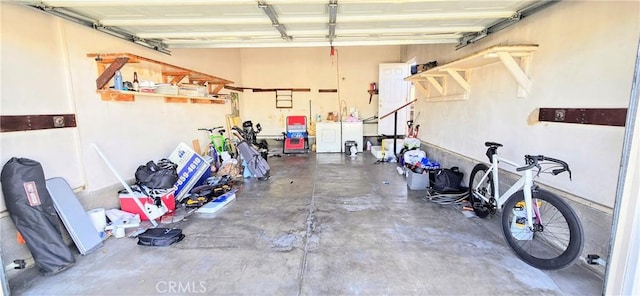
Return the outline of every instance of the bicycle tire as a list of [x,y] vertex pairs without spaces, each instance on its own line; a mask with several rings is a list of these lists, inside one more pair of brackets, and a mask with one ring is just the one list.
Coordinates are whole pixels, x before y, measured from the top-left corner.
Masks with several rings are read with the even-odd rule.
[[527,220],[523,216],[524,212],[520,206],[524,204],[524,196],[523,189],[515,193],[505,203],[502,214],[502,227],[504,236],[508,244],[517,256],[526,263],[537,268],[547,270],[556,270],[568,267],[578,259],[584,246],[584,235],[582,226],[575,212],[566,201],[549,192],[537,189],[532,192],[532,199],[539,204],[539,211],[543,224],[533,223],[539,229],[532,232],[522,223]]
[[[468,198],[470,203],[473,208],[476,215],[481,218],[484,218],[488,216],[490,212],[490,208],[494,206],[479,198],[474,195],[474,190],[478,184],[480,180],[489,169],[487,165],[483,164],[477,164],[473,169],[470,175],[469,183],[469,191]],[[485,196],[488,200],[494,197],[495,190],[493,182],[493,179],[490,173],[479,188],[478,186],[478,191],[475,193]]]

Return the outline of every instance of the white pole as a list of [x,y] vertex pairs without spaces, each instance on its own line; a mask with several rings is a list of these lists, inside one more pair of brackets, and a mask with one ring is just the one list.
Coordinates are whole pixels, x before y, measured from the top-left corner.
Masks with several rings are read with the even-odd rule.
[[131,188],[122,178],[111,164],[106,157],[98,147],[96,144],[92,144],[96,151],[101,157],[116,177],[129,193],[132,197],[134,201],[141,210],[147,217],[154,227],[157,227],[158,225],[156,221],[150,217],[142,203],[139,200]]

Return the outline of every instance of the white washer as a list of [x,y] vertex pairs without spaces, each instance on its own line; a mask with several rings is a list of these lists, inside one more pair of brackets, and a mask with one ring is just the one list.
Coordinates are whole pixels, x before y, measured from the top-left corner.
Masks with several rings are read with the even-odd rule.
[[347,141],[356,141],[357,145],[358,152],[362,152],[364,147],[363,142],[363,121],[357,122],[342,122],[342,149],[344,149],[344,143]]

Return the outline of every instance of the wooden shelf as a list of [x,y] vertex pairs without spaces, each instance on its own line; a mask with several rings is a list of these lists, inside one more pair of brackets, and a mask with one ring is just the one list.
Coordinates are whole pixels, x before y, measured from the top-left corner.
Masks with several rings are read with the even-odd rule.
[[98,67],[98,77],[96,81],[97,92],[101,94],[102,100],[117,101],[134,101],[136,96],[159,97],[164,97],[166,102],[220,104],[224,104],[227,100],[219,98],[186,96],[182,95],[172,95],[142,92],[124,91],[109,89],[107,85],[117,71],[127,64],[137,64],[133,67],[144,69],[150,69],[160,72],[162,76],[162,83],[177,84],[185,79],[191,84],[206,85],[208,93],[212,95],[222,95],[218,93],[228,84],[233,84],[234,82],[226,79],[158,61],[128,53],[91,53],[86,56],[96,60]]
[[[469,74],[472,69],[495,63],[501,62],[515,79],[518,84],[518,97],[525,97],[531,92],[531,81],[528,76],[528,71],[531,55],[533,51],[537,50],[538,45],[510,45],[506,46],[494,46],[453,61],[449,63],[424,71],[405,78],[405,80],[413,82],[417,87],[430,100],[466,100],[471,90],[471,86],[469,82]],[[450,94],[447,91],[447,84],[450,78],[464,91],[462,93]],[[438,95],[432,96],[432,90]]]
[[174,95],[154,93],[141,92],[127,91],[113,90],[98,90],[97,92],[102,96],[102,100],[111,101],[134,101],[136,96],[157,97],[161,97],[165,98],[165,102],[178,103],[184,103],[189,102],[194,103],[217,104],[225,104],[226,100],[223,98],[201,97],[178,95]]

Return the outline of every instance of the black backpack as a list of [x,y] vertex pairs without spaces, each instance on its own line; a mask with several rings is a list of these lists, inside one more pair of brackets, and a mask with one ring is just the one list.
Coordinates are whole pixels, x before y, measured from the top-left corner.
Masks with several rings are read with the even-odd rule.
[[144,165],[139,166],[135,174],[136,182],[149,188],[156,189],[165,189],[172,188],[178,179],[177,170],[176,172],[177,165],[166,159],[161,159],[158,164],[151,161]]

